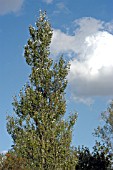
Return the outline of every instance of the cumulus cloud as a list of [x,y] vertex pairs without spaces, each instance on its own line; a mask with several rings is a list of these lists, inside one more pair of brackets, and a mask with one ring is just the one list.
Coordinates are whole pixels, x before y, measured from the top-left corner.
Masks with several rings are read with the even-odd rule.
[[71,60],[69,57],[70,63],[71,64],[70,71],[68,77],[69,83],[71,87],[71,92],[74,99],[78,101],[88,103],[92,102],[92,97],[99,96],[113,96],[113,33],[112,35],[113,28],[112,24],[97,20],[93,18],[83,18],[79,20],[74,21],[75,27],[74,35],[68,35],[64,33],[60,30],[54,30],[54,32],[51,47],[51,51],[54,55],[58,55],[60,53],[65,53],[69,54],[66,56],[72,55],[73,57]]
[[12,12],[18,12],[21,8],[24,1],[25,0],[0,0],[0,15],[2,15]]
[[[60,30],[54,30],[53,39],[52,37],[51,51],[56,54],[59,54],[61,52],[73,52],[77,54],[78,53],[83,53],[82,51],[84,48],[85,43],[84,42],[85,38],[96,33],[99,30],[103,28],[101,21],[99,21],[93,18],[84,18],[74,21],[75,30],[74,31],[74,36],[68,35],[64,33]],[[60,38],[60,42],[59,40]]]

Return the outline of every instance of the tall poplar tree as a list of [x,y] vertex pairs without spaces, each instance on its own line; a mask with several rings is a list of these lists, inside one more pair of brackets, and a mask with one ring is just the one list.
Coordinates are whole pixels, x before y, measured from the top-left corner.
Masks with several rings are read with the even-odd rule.
[[52,169],[56,170],[65,169],[74,169],[76,162],[76,155],[73,151],[70,146],[72,138],[72,129],[75,123],[76,119],[76,113],[72,115],[65,121],[64,117],[66,110],[65,90],[67,85],[67,81],[66,77],[68,73],[69,69],[69,65],[61,56],[58,62],[54,62],[50,57],[49,59],[50,51],[50,45],[53,32],[52,31],[51,26],[46,16],[45,11],[44,13],[40,11],[40,16],[36,22],[36,26],[35,28],[31,26],[29,28],[30,37],[25,47],[25,51],[24,55],[27,63],[31,68],[31,73],[29,77],[29,82],[25,86],[20,92],[19,97],[14,97],[13,108],[14,108],[14,112],[13,116],[8,116],[7,120],[7,129],[13,140],[13,145],[12,147],[16,154],[21,157],[27,159],[26,163],[30,166],[31,169],[48,170]]
[[109,106],[106,111],[101,113],[101,117],[103,122],[102,122],[103,124],[102,125],[97,127],[97,129],[95,129],[94,135],[100,139],[101,139],[101,142],[96,142],[96,143],[99,148],[102,144],[104,146],[106,153],[107,154],[111,156],[111,160],[112,166],[113,168],[113,100],[112,100]]

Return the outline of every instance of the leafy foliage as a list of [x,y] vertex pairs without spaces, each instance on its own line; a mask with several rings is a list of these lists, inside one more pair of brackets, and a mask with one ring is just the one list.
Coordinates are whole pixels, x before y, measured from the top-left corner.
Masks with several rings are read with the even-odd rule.
[[7,152],[9,153],[4,154],[6,155],[2,154],[0,156],[0,170],[30,170],[26,163],[26,160],[20,157],[19,157],[12,152]]
[[34,170],[36,169],[43,170],[56,169],[54,170],[66,168],[71,169],[76,166],[76,156],[73,152],[70,146],[72,138],[72,129],[75,123],[76,117],[76,113],[72,115],[66,120],[63,119],[66,111],[65,91],[67,84],[66,76],[67,76],[69,68],[69,64],[65,61],[61,55],[59,62],[55,63],[53,61],[49,56],[50,54],[50,46],[52,35],[52,30],[45,13],[40,12],[40,16],[36,23],[36,28],[29,26],[30,37],[25,48],[25,53],[24,53],[27,64],[31,67],[31,73],[29,77],[29,82],[25,86],[20,92],[19,97],[14,97],[13,107],[14,107],[14,116],[8,116],[7,129],[13,140],[14,145],[12,146],[14,151],[20,158],[25,159],[30,168]]
[[95,146],[93,152],[91,153],[87,147],[82,147],[82,149],[78,148],[77,152],[78,154],[78,163],[76,167],[76,170],[83,170],[81,169],[86,170],[107,170],[110,166],[111,164],[109,156],[105,156],[107,155],[105,154],[102,147],[101,146],[101,150],[98,150]]
[[[112,155],[111,156],[113,161],[113,100],[110,104],[110,105],[107,110],[108,111],[103,112],[101,115],[102,119],[104,122],[103,126],[101,127],[102,126],[98,126],[98,127],[95,131],[94,135],[102,140],[102,142],[105,146],[106,150],[106,154]],[[98,147],[99,145],[100,147],[100,143],[98,142],[96,142]]]

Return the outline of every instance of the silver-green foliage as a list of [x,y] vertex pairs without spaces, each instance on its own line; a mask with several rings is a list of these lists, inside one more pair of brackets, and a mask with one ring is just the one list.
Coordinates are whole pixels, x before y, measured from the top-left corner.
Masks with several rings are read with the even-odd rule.
[[67,85],[67,81],[66,77],[68,73],[69,69],[69,64],[64,61],[63,57],[60,57],[59,61],[55,62],[49,57],[50,53],[50,45],[53,32],[52,31],[51,26],[46,17],[46,13],[40,12],[40,16],[36,23],[36,28],[29,26],[30,37],[25,48],[25,56],[27,64],[31,67],[31,73],[29,77],[29,83],[26,84],[23,90],[20,91],[19,98],[14,97],[13,108],[14,106],[14,116],[8,116],[7,128],[8,132],[12,137],[14,143],[13,148],[17,155],[27,160],[26,163],[33,169],[46,170],[74,169],[76,164],[76,155],[73,151],[70,146],[72,138],[72,129],[75,123],[76,117],[76,113],[71,116],[66,120],[63,119],[64,115],[66,111],[65,90]]
[[103,124],[102,126],[98,126],[97,129],[96,129],[94,134],[95,136],[100,138],[101,140],[101,142],[97,142],[98,149],[101,146],[100,143],[103,143],[105,149],[104,149],[106,153],[107,154],[111,156],[112,161],[111,161],[113,165],[113,101],[112,101],[106,111],[101,113],[102,121],[103,119]]

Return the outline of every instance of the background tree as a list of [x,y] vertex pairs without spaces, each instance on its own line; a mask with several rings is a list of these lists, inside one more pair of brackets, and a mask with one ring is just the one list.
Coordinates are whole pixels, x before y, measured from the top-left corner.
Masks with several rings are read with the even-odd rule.
[[37,169],[41,170],[52,169],[59,170],[63,168],[74,169],[76,162],[76,155],[70,146],[72,138],[72,129],[75,123],[76,117],[76,113],[72,115],[66,120],[63,119],[66,111],[65,90],[67,85],[67,81],[66,77],[68,73],[69,68],[69,64],[64,60],[62,55],[57,63],[50,58],[49,59],[50,51],[50,46],[52,35],[52,30],[50,24],[47,19],[45,11],[44,13],[40,12],[40,16],[36,23],[36,28],[29,26],[30,37],[25,48],[25,56],[27,64],[31,67],[31,73],[29,77],[29,82],[25,86],[20,92],[19,97],[14,97],[13,108],[14,106],[14,115],[8,116],[7,129],[13,140],[13,149],[17,155],[23,159],[26,159],[27,164],[29,165],[31,169]]
[[[99,149],[95,146],[93,149],[93,150],[91,153],[90,151],[87,147],[83,147],[80,149],[79,147],[76,151],[78,156],[78,162],[76,168],[76,170],[108,170],[109,167],[111,166],[110,157],[107,155],[105,153],[102,146],[101,149],[97,150]],[[110,168],[109,170],[112,170]]]
[[5,154],[1,154],[0,157],[0,170],[30,170],[26,163],[26,160],[22,158],[17,156],[14,152],[11,151]]
[[[107,154],[111,155],[112,161],[113,159],[113,101],[112,101],[109,106],[107,110],[105,112],[101,113],[102,121],[103,119],[103,124],[102,126],[98,126],[98,127],[95,131],[94,135],[102,140],[100,141],[102,142],[96,142],[97,146],[99,147],[102,145],[99,143],[103,143],[105,147],[106,151],[106,155]],[[112,163],[113,165],[113,160]]]

